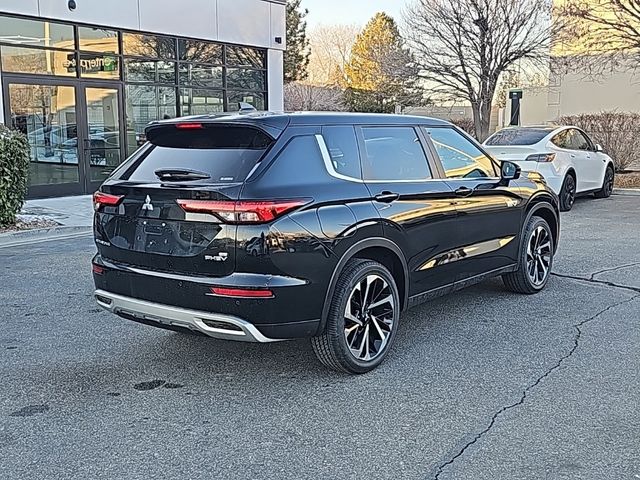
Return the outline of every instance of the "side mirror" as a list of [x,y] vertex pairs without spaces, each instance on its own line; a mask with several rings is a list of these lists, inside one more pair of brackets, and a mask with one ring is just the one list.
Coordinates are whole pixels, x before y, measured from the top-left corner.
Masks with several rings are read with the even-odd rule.
[[596,144],[595,147],[595,152],[603,152],[604,149],[603,148],[601,144]]
[[510,181],[519,179],[521,174],[521,167],[511,162],[507,161],[503,161],[501,165],[501,183],[504,185],[508,185]]

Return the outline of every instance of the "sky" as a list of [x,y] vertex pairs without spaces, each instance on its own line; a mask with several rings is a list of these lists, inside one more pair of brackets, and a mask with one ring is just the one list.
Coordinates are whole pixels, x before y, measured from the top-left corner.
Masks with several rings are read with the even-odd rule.
[[364,26],[369,19],[377,12],[384,11],[399,21],[402,8],[405,4],[405,0],[302,0],[301,6],[309,10],[309,14],[307,18],[310,28],[319,24],[349,24],[353,23]]

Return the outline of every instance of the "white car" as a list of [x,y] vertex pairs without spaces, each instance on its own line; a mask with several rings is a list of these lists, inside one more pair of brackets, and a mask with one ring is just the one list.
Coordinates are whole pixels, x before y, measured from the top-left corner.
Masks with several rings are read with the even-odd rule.
[[535,171],[542,175],[555,193],[559,194],[561,211],[570,211],[577,195],[594,194],[596,198],[607,198],[612,194],[614,182],[614,163],[598,144],[594,144],[587,134],[579,128],[570,126],[533,126],[531,127],[510,127],[499,131],[488,138],[484,143],[485,148],[495,159],[511,161],[518,164],[525,171]]

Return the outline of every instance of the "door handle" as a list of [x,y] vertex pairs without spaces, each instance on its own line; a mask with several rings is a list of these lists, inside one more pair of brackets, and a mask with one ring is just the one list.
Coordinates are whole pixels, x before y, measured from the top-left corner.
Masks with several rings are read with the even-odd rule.
[[400,198],[400,194],[392,192],[386,191],[384,191],[379,194],[375,196],[376,201],[383,203],[392,203],[399,199]]
[[467,197],[473,194],[474,190],[470,188],[466,187],[462,186],[464,187],[460,187],[456,190],[455,191],[455,195],[461,197]]

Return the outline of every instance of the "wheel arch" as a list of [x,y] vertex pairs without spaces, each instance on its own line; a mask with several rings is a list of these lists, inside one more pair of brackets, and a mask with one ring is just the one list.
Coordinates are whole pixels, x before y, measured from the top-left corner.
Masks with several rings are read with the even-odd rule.
[[401,312],[408,306],[409,277],[406,259],[399,246],[391,240],[381,237],[372,237],[360,241],[351,246],[341,257],[332,274],[325,296],[320,324],[318,330],[318,335],[324,331],[326,324],[331,300],[335,292],[336,285],[339,277],[348,261],[354,258],[359,258],[377,261],[386,267],[390,272],[394,278],[400,295],[401,305]]
[[532,216],[539,216],[545,220],[551,228],[554,241],[554,252],[557,251],[560,234],[560,217],[558,207],[554,200],[545,196],[540,195],[532,199],[527,209],[523,225],[527,225]]

